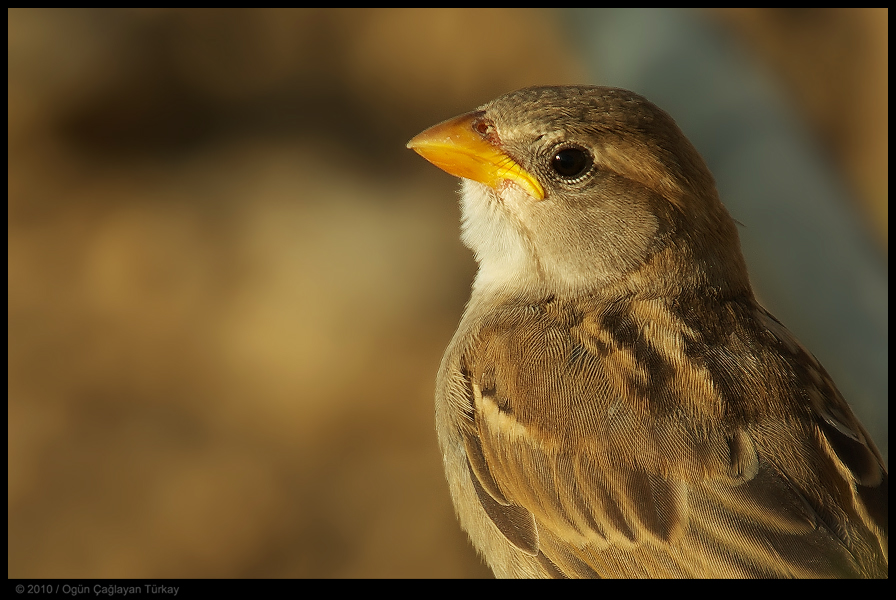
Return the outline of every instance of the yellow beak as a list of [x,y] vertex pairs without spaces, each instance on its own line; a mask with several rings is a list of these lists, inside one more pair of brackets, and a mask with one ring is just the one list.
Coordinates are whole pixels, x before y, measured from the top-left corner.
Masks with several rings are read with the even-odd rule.
[[410,140],[407,145],[431,163],[450,174],[480,182],[496,189],[504,181],[510,181],[516,184],[539,201],[544,198],[544,190],[538,181],[498,147],[477,131],[475,127],[481,116],[482,112],[472,112],[451,119],[427,129]]

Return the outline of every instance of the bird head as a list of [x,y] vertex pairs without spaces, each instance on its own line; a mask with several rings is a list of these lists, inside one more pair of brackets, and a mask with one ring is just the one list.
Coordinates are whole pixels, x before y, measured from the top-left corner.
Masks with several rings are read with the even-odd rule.
[[[650,293],[667,294],[681,291],[664,289],[674,285],[748,288],[747,278],[734,223],[719,200],[712,177],[702,158],[668,114],[637,94],[621,89],[590,86],[530,87],[500,97],[471,112],[438,124],[411,139],[407,146],[446,172],[462,178],[462,241],[472,249],[480,266],[474,289],[529,295],[579,295],[613,288],[646,290]],[[670,268],[685,277],[666,277]]]

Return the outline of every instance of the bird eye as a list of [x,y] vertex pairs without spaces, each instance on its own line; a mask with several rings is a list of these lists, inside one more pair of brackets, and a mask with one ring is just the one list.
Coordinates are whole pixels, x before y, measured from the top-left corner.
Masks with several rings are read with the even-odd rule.
[[590,155],[585,151],[579,148],[573,147],[568,147],[559,150],[555,153],[551,163],[553,169],[562,177],[566,179],[574,179],[582,175],[591,167],[592,163]]

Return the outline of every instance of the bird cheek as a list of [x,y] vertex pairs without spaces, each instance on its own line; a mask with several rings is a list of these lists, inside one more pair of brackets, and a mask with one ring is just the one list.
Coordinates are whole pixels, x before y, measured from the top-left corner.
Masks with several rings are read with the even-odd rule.
[[521,217],[531,213],[535,205],[540,203],[543,199],[534,197],[525,189],[512,180],[504,180],[497,186],[496,191],[497,195],[501,202],[509,211],[518,216]]

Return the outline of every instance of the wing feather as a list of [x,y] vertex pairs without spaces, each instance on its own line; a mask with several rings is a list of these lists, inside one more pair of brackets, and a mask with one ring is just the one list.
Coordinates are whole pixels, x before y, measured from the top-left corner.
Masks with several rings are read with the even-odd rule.
[[[772,577],[886,576],[887,476],[881,457],[824,372],[781,325],[756,306],[737,309],[760,311],[756,331],[745,328],[728,331],[724,348],[697,356],[685,350],[691,328],[667,315],[679,328],[654,340],[630,334],[643,329],[632,314],[618,310],[607,319],[554,304],[506,314],[483,326],[461,360],[473,426],[464,431],[469,473],[484,511],[511,544],[540,561],[545,575],[584,576]],[[785,413],[769,409],[771,394],[778,394]],[[785,349],[794,360],[766,364]],[[791,369],[783,380],[766,375],[768,370]],[[734,365],[748,365],[747,374],[731,372]],[[510,335],[525,330],[530,336]]]

